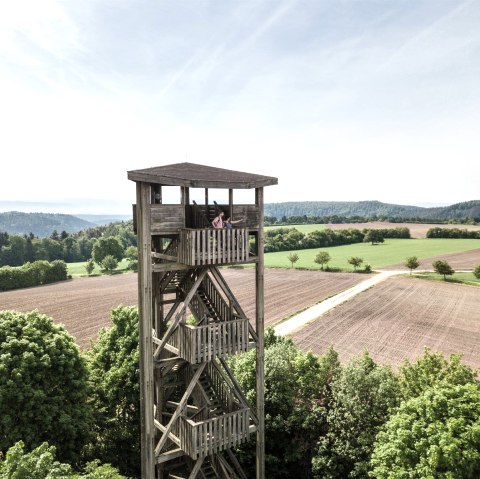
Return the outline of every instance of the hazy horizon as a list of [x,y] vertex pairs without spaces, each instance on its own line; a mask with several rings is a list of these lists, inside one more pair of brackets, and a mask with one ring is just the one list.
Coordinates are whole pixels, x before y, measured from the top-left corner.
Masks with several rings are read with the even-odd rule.
[[[66,199],[49,202],[16,201],[10,200],[4,201],[0,200],[0,213],[14,211],[29,213],[51,213],[75,215],[108,216],[131,216],[132,212],[131,204],[123,204],[123,202],[111,202],[109,207],[108,200],[80,199]],[[405,203],[390,203],[406,206],[416,206],[425,208],[449,206],[456,203],[437,203],[433,202],[429,203],[417,204]],[[320,200],[311,200],[277,201],[268,203],[274,203],[312,201],[329,201],[327,198]],[[388,202],[380,200],[367,200],[344,200],[349,202],[374,201],[379,201],[384,204]],[[343,200],[331,200],[336,202],[340,202]]]

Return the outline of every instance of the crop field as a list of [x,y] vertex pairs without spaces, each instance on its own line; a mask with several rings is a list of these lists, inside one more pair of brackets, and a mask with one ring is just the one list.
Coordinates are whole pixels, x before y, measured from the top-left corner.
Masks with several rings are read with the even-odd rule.
[[[11,309],[22,311],[37,310],[52,317],[56,322],[64,324],[66,328],[76,339],[78,344],[84,348],[88,347],[91,339],[96,338],[99,329],[110,325],[110,310],[120,304],[127,305],[137,305],[137,275],[132,272],[120,275],[77,278],[72,280],[38,287],[0,293],[0,310]],[[344,273],[326,273],[314,271],[305,272],[299,271],[265,270],[265,324],[271,325],[303,309],[359,283],[369,276]],[[254,321],[255,301],[255,272],[253,268],[243,269],[222,269],[222,272],[247,315]]]
[[368,223],[328,224],[294,225],[282,226],[270,226],[264,229],[267,230],[278,228],[286,228],[293,227],[305,234],[318,230],[329,228],[335,230],[352,228],[361,230],[365,228],[372,229],[387,229],[401,227],[406,227],[410,229],[412,238],[425,238],[428,230],[435,227],[446,228],[451,228],[466,229],[472,231],[480,231],[480,225],[433,224],[401,223],[379,222],[370,222]]
[[[369,264],[374,268],[382,268],[387,266],[401,264],[408,256],[416,256],[420,259],[435,257],[443,258],[445,254],[456,253],[480,249],[480,239],[425,239],[386,239],[383,244],[374,245],[363,243],[325,248],[308,249],[295,251],[299,256],[299,260],[294,267],[310,269],[320,269],[319,265],[313,261],[319,250],[328,251],[332,259],[329,263],[330,267],[340,268],[344,270],[352,270],[351,266],[347,263],[347,259],[353,256],[364,258],[364,264]],[[291,266],[287,258],[290,252],[286,251],[265,254],[265,266],[287,268]],[[475,262],[473,254],[471,263],[477,265],[480,261]],[[431,268],[431,259],[426,267]]]
[[376,361],[397,366],[405,359],[413,360],[422,353],[425,347],[448,354],[459,352],[463,353],[463,361],[475,367],[480,367],[480,307],[480,291],[477,287],[405,277],[393,277],[360,294],[348,302],[343,304],[294,333],[293,339],[303,350],[322,355],[331,344],[339,352],[341,360],[345,361],[367,349]]

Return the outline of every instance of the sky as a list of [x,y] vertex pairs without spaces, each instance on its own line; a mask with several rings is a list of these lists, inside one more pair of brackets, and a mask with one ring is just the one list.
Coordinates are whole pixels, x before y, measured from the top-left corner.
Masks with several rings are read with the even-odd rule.
[[188,0],[41,0],[17,0],[0,4],[0,208],[73,213],[128,214],[135,199],[134,184],[126,179],[128,170],[186,161],[278,177],[279,185],[266,188],[265,202],[377,200],[390,203],[422,205],[450,204],[480,198],[480,2],[451,0]]

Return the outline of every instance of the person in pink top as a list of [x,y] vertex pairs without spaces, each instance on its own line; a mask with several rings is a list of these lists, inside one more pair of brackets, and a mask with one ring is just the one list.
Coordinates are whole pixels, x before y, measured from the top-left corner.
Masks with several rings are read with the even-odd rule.
[[212,220],[212,226],[217,229],[225,228],[224,227],[224,212],[222,211],[220,211],[218,215]]

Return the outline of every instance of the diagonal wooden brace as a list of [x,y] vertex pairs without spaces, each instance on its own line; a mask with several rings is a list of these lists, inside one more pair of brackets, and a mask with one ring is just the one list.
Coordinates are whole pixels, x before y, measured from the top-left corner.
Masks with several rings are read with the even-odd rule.
[[177,314],[174,320],[166,332],[161,341],[161,344],[157,348],[154,354],[154,359],[158,359],[160,354],[163,349],[180,322],[190,302],[194,296],[197,290],[204,278],[207,273],[208,269],[204,268],[200,273],[197,279],[190,290],[184,301],[182,306],[180,310]]
[[203,361],[199,366],[192,379],[170,420],[166,427],[164,432],[162,436],[155,449],[155,455],[159,454],[164,446],[168,438],[174,423],[179,418],[182,413],[183,409],[189,398],[204,369],[205,369],[207,363]]

